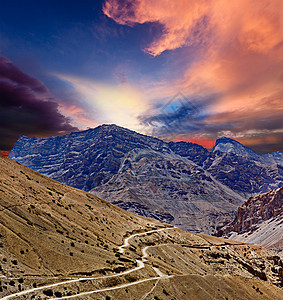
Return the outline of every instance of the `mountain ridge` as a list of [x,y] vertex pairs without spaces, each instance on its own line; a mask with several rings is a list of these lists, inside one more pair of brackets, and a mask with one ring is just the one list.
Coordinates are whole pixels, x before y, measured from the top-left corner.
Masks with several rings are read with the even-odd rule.
[[[9,157],[39,172],[68,185],[82,190],[100,193],[107,200],[112,201],[119,194],[117,205],[129,209],[136,213],[147,215],[155,205],[150,199],[149,189],[146,176],[154,176],[155,188],[160,185],[160,197],[157,201],[163,198],[169,200],[170,206],[170,213],[165,216],[162,211],[159,218],[176,225],[177,214],[171,210],[174,206],[174,198],[183,201],[182,216],[189,212],[194,215],[203,212],[207,217],[206,221],[201,223],[202,228],[196,229],[197,217],[193,217],[191,225],[182,217],[177,223],[184,229],[194,228],[199,232],[213,233],[217,228],[223,225],[224,218],[218,219],[217,214],[221,215],[220,210],[216,213],[210,202],[223,200],[224,214],[228,213],[228,218],[233,219],[236,210],[235,203],[239,206],[247,197],[281,187],[283,182],[283,167],[270,158],[256,153],[252,150],[245,150],[243,157],[240,150],[237,155],[235,149],[231,153],[231,143],[235,144],[242,149],[249,149],[239,143],[226,138],[218,139],[216,148],[210,152],[200,145],[184,142],[171,142],[167,143],[154,137],[143,135],[116,125],[102,125],[95,128],[59,137],[51,137],[46,139],[30,138],[24,137],[18,140],[14,147],[9,153]],[[145,155],[154,153],[155,164],[145,159],[137,162],[126,161],[126,157],[138,150]],[[134,165],[139,176],[139,182],[130,176],[131,168],[130,164]],[[189,183],[180,190],[180,195],[175,194],[180,187],[181,177]],[[120,192],[118,184],[119,180],[124,182],[124,195]],[[125,183],[126,177],[132,189],[130,191]],[[166,164],[162,163],[157,163],[162,157],[166,160]],[[166,170],[168,171],[168,178],[161,173]],[[276,159],[280,161],[280,153],[276,153]],[[168,169],[173,162],[176,169]],[[147,194],[149,198],[137,196]],[[144,176],[139,170],[146,170]],[[203,205],[193,205],[199,201]],[[208,200],[206,194],[212,195]],[[149,215],[158,217],[156,213]],[[245,154],[252,153],[250,157]],[[141,190],[141,185],[146,190]],[[227,149],[227,152],[219,151]]]
[[153,151],[139,150],[135,149],[126,156],[117,174],[112,177],[108,182],[93,189],[90,192],[103,198],[112,203],[135,213],[167,222],[189,231],[210,233],[214,231],[216,227],[221,226],[223,221],[232,217],[234,211],[243,202],[243,198],[216,180],[208,173],[195,163],[190,163],[184,158],[177,155],[163,154]]
[[217,139],[215,145],[212,150],[212,152],[220,151],[222,152],[229,153],[233,153],[240,156],[245,157],[252,158],[257,164],[262,165],[271,165],[277,163],[277,162],[274,158],[275,155],[276,157],[276,152],[272,152],[267,154],[262,155],[250,148],[233,139],[225,137],[220,137],[222,138]]

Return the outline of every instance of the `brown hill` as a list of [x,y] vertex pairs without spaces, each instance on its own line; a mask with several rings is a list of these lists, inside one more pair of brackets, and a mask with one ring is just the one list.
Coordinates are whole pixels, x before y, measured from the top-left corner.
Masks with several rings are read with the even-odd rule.
[[0,298],[5,299],[48,299],[76,297],[82,299],[230,299],[283,299],[282,291],[279,287],[282,283],[282,263],[278,257],[260,246],[246,244],[214,237],[186,232],[157,221],[134,215],[92,195],[66,186],[41,175],[6,158],[0,158]]

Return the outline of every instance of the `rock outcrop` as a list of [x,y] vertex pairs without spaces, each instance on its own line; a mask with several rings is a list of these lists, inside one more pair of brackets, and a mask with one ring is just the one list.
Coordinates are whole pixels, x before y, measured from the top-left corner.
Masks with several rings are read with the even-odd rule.
[[224,220],[233,218],[238,205],[242,204],[243,198],[229,188],[222,184],[207,172],[191,161],[174,154],[164,154],[155,151],[141,150],[135,149],[128,154],[124,160],[117,174],[112,177],[108,182],[93,189],[91,193],[99,196],[118,206],[143,216],[153,217],[159,220],[167,222],[189,231],[210,233],[215,232],[216,228],[224,224]]
[[217,232],[216,236],[230,237],[237,240],[260,244],[268,248],[279,252],[283,252],[283,187],[275,190],[249,198],[243,205],[238,208],[237,215],[233,221],[225,226]]

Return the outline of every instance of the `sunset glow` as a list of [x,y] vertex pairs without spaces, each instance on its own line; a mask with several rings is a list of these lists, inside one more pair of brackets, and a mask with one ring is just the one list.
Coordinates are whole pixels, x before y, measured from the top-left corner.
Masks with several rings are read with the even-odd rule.
[[[56,8],[43,4],[43,9],[35,4],[31,12],[25,13],[40,14],[38,10],[50,12],[50,19],[41,14],[41,24],[33,18],[25,25],[16,29],[11,26],[10,36],[21,36],[25,32],[31,32],[30,37],[24,39],[18,38],[18,44],[22,45],[20,54],[12,45],[7,34],[0,31],[0,49],[2,57],[0,69],[0,80],[3,84],[2,93],[8,99],[7,90],[11,95],[21,89],[25,90],[26,99],[19,99],[21,109],[5,108],[8,101],[1,97],[1,109],[6,115],[16,113],[12,119],[23,120],[36,107],[50,103],[47,109],[56,120],[52,125],[45,125],[39,130],[32,130],[30,125],[22,131],[7,121],[8,129],[1,148],[7,151],[19,135],[55,135],[96,126],[105,123],[114,123],[144,133],[153,132],[158,137],[166,139],[194,141],[211,149],[216,139],[222,136],[234,138],[262,153],[283,149],[283,129],[282,125],[283,109],[283,2],[279,0],[236,0],[230,1],[218,0],[208,1],[132,0],[105,0],[96,2],[86,1],[79,6],[76,1],[68,2],[69,9],[64,12],[64,21],[59,21],[56,16],[64,7],[63,2]],[[180,122],[179,116],[170,115],[170,125],[164,118],[163,107],[179,92],[198,108],[198,113]],[[6,4],[5,14],[12,14],[12,6]],[[10,22],[4,15],[1,22]],[[25,107],[20,118],[15,117]],[[7,65],[11,70],[7,74]],[[58,30],[58,21],[61,26]]]

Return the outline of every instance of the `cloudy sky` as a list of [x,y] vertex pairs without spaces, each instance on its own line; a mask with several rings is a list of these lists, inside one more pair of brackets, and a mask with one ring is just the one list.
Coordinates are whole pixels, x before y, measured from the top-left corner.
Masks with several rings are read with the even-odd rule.
[[85,129],[105,123],[114,123],[140,132],[154,135],[166,140],[181,140],[197,142],[209,148],[213,146],[216,138],[223,136],[234,138],[261,153],[283,150],[283,0],[175,0],[106,0],[102,1],[54,0],[10,0],[1,2],[0,19],[0,150],[9,151],[20,135],[47,137]]

